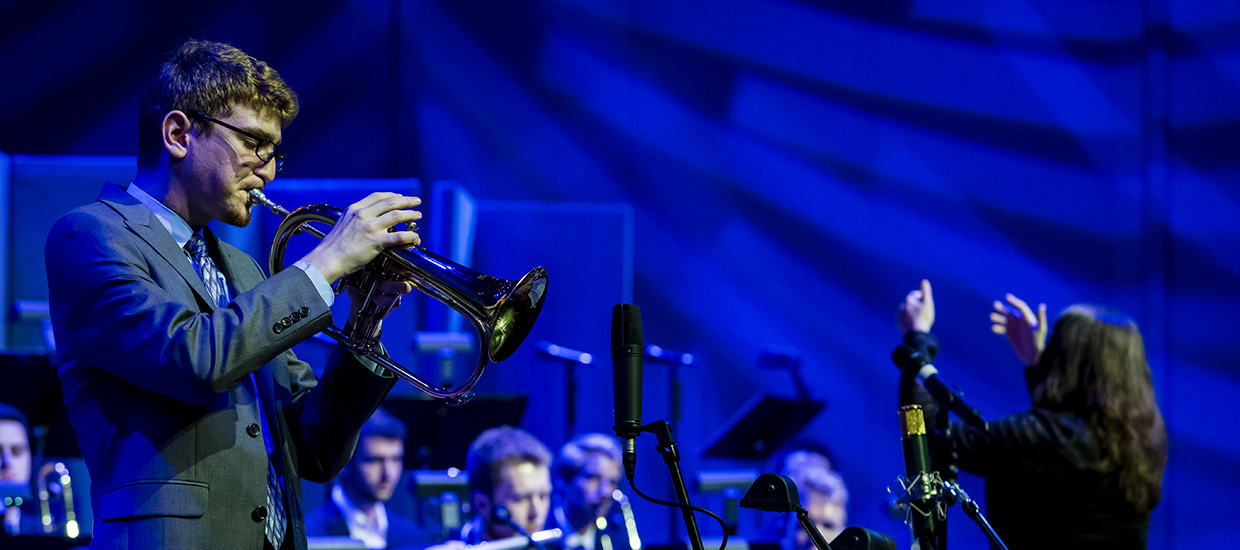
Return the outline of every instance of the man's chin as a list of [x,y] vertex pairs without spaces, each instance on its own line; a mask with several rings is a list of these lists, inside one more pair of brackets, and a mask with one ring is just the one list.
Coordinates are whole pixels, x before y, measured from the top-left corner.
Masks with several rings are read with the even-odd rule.
[[251,209],[245,209],[238,212],[233,212],[225,219],[219,220],[225,223],[237,227],[246,227],[251,223],[252,219]]

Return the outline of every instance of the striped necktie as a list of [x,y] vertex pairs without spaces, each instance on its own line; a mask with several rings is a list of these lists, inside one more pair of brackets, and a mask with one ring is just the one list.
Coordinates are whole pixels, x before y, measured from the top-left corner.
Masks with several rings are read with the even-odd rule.
[[206,287],[208,292],[215,301],[217,306],[224,307],[230,302],[227,287],[223,274],[218,269],[209,255],[204,241],[200,233],[196,232],[186,244],[185,249],[191,260],[196,271]]
[[[195,269],[213,299],[219,307],[226,307],[231,300],[225,278],[209,256],[205,243],[200,233],[195,232],[185,246],[186,253],[190,258]],[[274,548],[280,548],[286,529],[286,512],[284,508],[282,487],[270,456],[271,448],[269,444],[267,450],[269,454],[268,466],[266,506],[269,512],[265,520],[265,535]],[[258,399],[256,382],[251,374],[250,381],[255,399]]]

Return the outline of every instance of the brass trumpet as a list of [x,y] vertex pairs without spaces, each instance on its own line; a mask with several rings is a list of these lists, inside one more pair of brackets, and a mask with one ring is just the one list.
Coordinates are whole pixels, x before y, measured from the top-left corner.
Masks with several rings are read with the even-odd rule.
[[[365,305],[352,327],[345,330],[330,327],[322,331],[356,352],[376,362],[424,392],[451,404],[460,404],[466,401],[489,361],[500,362],[508,358],[522,343],[535,323],[546,297],[548,274],[544,268],[536,267],[516,281],[491,277],[455,263],[420,246],[385,250],[365,267],[341,280],[335,290],[338,296],[348,285],[363,293]],[[378,350],[379,322],[393,306],[382,308],[373,305],[371,298],[380,292],[376,286],[383,281],[406,281],[418,290],[454,309],[470,320],[478,334],[481,352],[476,366],[464,383],[455,388],[438,387],[389,359]],[[274,275],[284,268],[284,251],[291,236],[305,231],[321,239],[326,236],[326,232],[310,224],[316,222],[334,226],[344,211],[329,205],[311,204],[290,212],[270,200],[258,189],[249,192],[254,201],[284,218],[274,235],[269,257],[270,274]]]
[[[70,474],[64,463],[60,462],[49,462],[40,468],[37,479],[38,499],[40,506],[40,513],[43,530],[45,534],[60,534],[68,538],[78,538],[80,531],[74,509],[72,482]],[[63,523],[56,518],[50,502],[57,498],[62,501],[63,513]]]

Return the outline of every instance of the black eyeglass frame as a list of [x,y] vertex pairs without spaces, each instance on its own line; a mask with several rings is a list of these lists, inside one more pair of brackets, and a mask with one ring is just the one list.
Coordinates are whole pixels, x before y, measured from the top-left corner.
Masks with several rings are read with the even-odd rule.
[[[259,160],[265,163],[275,160],[277,173],[282,169],[287,156],[280,152],[280,148],[270,139],[262,137],[217,119],[201,112],[196,112],[192,115],[231,130],[256,141],[257,142],[254,151]],[[271,154],[265,157],[261,152],[265,142],[271,144]]]

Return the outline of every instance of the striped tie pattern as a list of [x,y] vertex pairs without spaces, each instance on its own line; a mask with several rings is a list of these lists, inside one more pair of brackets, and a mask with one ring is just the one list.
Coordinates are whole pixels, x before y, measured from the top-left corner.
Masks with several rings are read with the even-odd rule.
[[269,456],[268,465],[268,473],[267,484],[268,488],[267,499],[267,508],[271,512],[266,519],[265,532],[267,538],[275,548],[279,548],[284,537],[286,528],[285,513],[282,496],[282,487],[279,483],[277,475]]
[[[226,307],[230,300],[226,280],[209,255],[201,234],[196,232],[186,244],[185,249],[197,273],[202,280],[213,300],[221,307]],[[284,538],[286,529],[286,517],[281,484],[269,455],[268,464],[266,508],[269,512],[265,521],[265,535],[274,548],[279,548]],[[257,390],[253,393],[257,398]]]
[[226,282],[222,274],[218,269],[209,255],[203,239],[200,233],[194,233],[190,240],[186,243],[185,248],[197,273],[206,287],[208,292],[219,307],[227,306],[229,300]]

